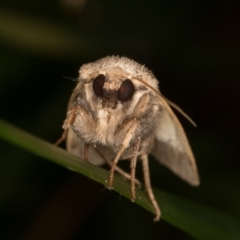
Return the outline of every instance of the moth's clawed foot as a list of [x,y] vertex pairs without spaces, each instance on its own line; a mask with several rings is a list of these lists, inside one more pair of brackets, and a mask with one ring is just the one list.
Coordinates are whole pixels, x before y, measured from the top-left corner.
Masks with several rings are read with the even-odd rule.
[[135,187],[133,188],[131,188],[131,201],[134,202],[135,202],[136,195],[135,191]]
[[160,219],[160,214],[157,214],[153,220],[154,222],[158,222]]
[[109,181],[111,180],[109,179],[107,180],[106,181],[106,188],[110,190],[114,189],[113,186],[113,181]]
[[60,145],[64,140],[62,137],[61,138],[57,140],[54,144],[56,146]]
[[107,188],[111,190],[111,189],[115,189],[113,187],[114,171],[114,169],[113,166],[109,173],[109,177],[107,183]]
[[154,219],[153,220],[154,222],[158,222],[159,221],[161,216],[161,212],[158,205],[155,206],[154,204],[152,205],[155,207],[155,211],[156,215]]

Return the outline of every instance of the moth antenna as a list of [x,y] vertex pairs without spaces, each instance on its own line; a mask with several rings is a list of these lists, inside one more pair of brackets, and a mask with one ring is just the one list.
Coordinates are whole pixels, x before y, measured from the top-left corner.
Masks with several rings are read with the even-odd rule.
[[165,99],[167,103],[181,114],[195,127],[198,125],[182,110],[177,104],[176,104],[169,100],[165,97],[157,90],[147,83],[141,79],[139,78],[134,77],[134,79],[135,79],[141,82],[152,90],[156,93],[161,97]]
[[162,95],[160,94],[167,102],[167,103],[181,114],[195,127],[198,125],[183,111],[177,104],[176,104],[168,99]]
[[74,81],[78,81],[78,78],[73,78],[65,76],[62,76],[63,78],[68,79]]

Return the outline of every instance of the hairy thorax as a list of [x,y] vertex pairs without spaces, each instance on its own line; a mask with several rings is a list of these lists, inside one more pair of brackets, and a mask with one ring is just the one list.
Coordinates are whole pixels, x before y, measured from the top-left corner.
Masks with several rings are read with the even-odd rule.
[[[94,144],[98,144],[115,148],[118,148],[121,144],[122,138],[119,139],[119,134],[117,137],[116,135],[120,126],[127,117],[119,113],[118,109],[114,110],[107,108],[98,110],[99,111],[95,112],[95,116],[91,118],[92,122],[87,119],[85,119],[83,115],[80,111],[76,116],[73,126],[74,132],[87,143]],[[90,114],[92,113],[87,113]]]

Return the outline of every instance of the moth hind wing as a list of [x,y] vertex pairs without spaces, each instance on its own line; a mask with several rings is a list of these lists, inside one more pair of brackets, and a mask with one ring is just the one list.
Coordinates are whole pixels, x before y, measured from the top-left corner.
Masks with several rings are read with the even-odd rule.
[[154,146],[151,153],[159,162],[169,168],[173,172],[191,185],[198,186],[200,183],[198,172],[194,156],[191,149],[184,131],[180,123],[170,107],[167,102],[163,99],[161,99],[161,109],[158,120],[155,138]]

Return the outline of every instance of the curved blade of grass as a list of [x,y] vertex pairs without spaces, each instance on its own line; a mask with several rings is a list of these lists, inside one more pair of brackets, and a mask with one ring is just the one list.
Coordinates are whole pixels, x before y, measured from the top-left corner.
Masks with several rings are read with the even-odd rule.
[[[161,191],[154,188],[155,195],[157,200],[160,204],[162,212],[162,218],[173,225],[198,239],[225,240],[236,240],[240,238],[240,223],[226,214],[207,207]],[[0,119],[0,138],[37,155],[63,166],[82,174],[104,185],[108,176],[108,171],[84,161],[62,149],[21,130]],[[124,196],[130,198],[129,184],[118,176],[116,174],[114,181],[114,190]],[[146,193],[136,188],[136,203],[148,210],[154,212],[151,204],[147,197]]]

